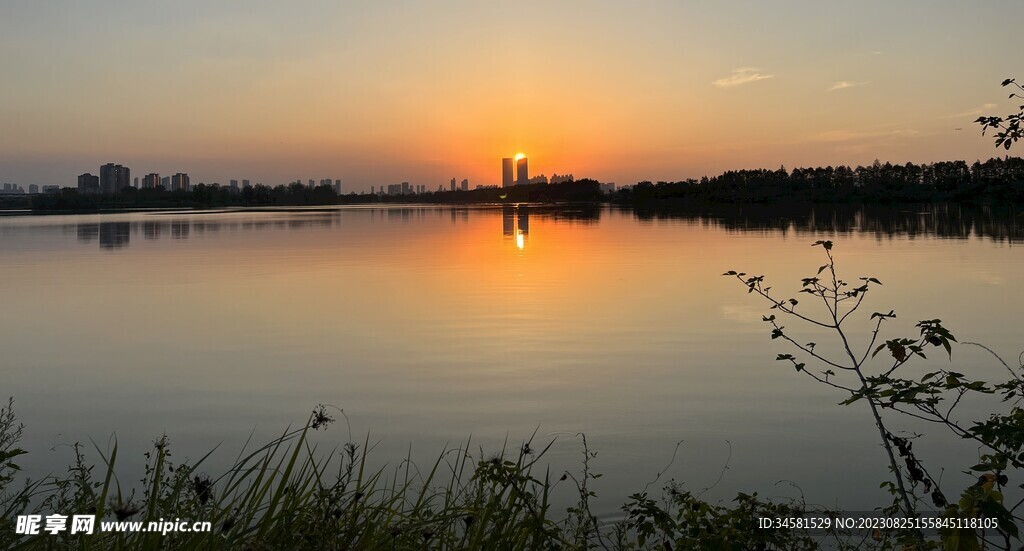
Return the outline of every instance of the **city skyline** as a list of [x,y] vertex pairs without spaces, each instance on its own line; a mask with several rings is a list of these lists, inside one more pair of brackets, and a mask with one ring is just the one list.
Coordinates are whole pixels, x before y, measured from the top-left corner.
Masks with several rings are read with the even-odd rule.
[[[73,186],[75,176],[112,158],[152,173],[189,172],[195,181],[222,182],[246,173],[252,181],[289,182],[295,173],[337,174],[352,192],[401,181],[445,184],[453,173],[483,185],[497,184],[492,161],[502,151],[530,151],[530,160],[555,171],[619,183],[696,178],[730,169],[869,164],[875,158],[896,163],[986,159],[993,151],[970,121],[1012,105],[998,86],[1016,67],[1013,23],[1024,7],[1013,3],[914,2],[823,5],[807,1],[768,6],[757,3],[654,3],[650,7],[599,1],[585,5],[521,2],[530,26],[507,25],[501,7],[462,2],[394,8],[375,3],[317,4],[302,10],[259,0],[240,7],[190,2],[145,7],[102,0],[88,5],[66,2],[12,2],[0,7],[0,46],[23,54],[0,60],[7,84],[0,94],[0,182]],[[138,81],[175,82],[140,93]],[[116,36],[93,31],[102,24],[125,30]],[[176,39],[146,40],[155,33]]]

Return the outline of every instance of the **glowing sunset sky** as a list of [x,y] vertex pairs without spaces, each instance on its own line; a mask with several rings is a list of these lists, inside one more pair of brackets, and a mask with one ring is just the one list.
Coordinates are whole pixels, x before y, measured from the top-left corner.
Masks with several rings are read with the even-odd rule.
[[348,191],[406,180],[433,189],[453,178],[469,178],[471,185],[499,183],[501,157],[526,152],[532,174],[563,172],[626,184],[642,180],[675,180],[738,168],[870,163],[874,158],[896,162],[986,158],[998,153],[970,122],[981,113],[1004,114],[1013,107],[999,81],[1021,74],[1018,27],[1024,8],[1018,1],[797,2],[583,1],[456,2],[106,1],[4,0],[0,7],[0,182],[74,185],[74,177],[109,161],[128,165],[135,175],[189,171],[193,183],[247,179],[275,184],[297,179],[342,178]]

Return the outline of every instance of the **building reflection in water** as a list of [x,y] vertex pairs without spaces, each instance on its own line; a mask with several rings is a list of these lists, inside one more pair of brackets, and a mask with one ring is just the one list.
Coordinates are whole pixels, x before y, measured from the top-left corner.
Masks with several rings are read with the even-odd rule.
[[77,224],[77,239],[81,242],[88,243],[97,239],[99,235],[99,224],[93,223],[87,224]]
[[[283,218],[264,220],[253,219],[234,221],[175,219],[169,219],[122,222],[80,223],[68,226],[77,233],[77,240],[82,243],[92,243],[98,239],[101,249],[111,250],[127,247],[133,234],[138,238],[142,237],[148,240],[156,240],[168,238],[179,240],[189,239],[193,235],[201,236],[223,230],[276,230],[298,228],[318,228],[337,227],[340,222],[340,212],[315,213],[299,218]],[[409,220],[410,212],[390,214],[399,217],[404,221]]]
[[527,243],[529,232],[529,207],[525,206],[513,206],[507,205],[502,207],[502,231],[503,237],[514,240],[516,247],[521,250],[524,249]]
[[[1017,207],[1010,205],[981,206],[933,204],[911,209],[898,205],[861,205],[791,206],[774,205],[720,205],[713,208],[697,205],[686,208],[604,207],[599,205],[545,206],[505,205],[501,207],[502,235],[511,244],[523,250],[529,243],[531,213],[561,224],[593,224],[599,222],[604,212],[628,214],[645,223],[677,223],[681,221],[723,229],[728,232],[776,232],[810,236],[824,233],[869,236],[879,239],[903,236],[926,236],[953,239],[981,238],[1018,244],[1024,241],[1024,218]],[[367,213],[370,222],[410,222],[423,219],[433,211],[439,217],[450,218],[453,224],[468,222],[470,207],[390,207],[354,209],[343,215],[343,210],[256,213],[239,218],[223,218],[198,214],[187,216],[153,214],[122,222],[84,222],[59,225],[60,232],[77,236],[77,242],[95,247],[97,240],[102,250],[115,250],[130,246],[131,238],[147,240],[204,238],[221,231],[263,231],[289,229],[320,229],[340,226],[343,216],[357,217],[361,213]],[[495,210],[487,208],[485,216],[496,216]]]
[[171,235],[173,239],[186,239],[189,237],[190,229],[190,221],[171,221]]
[[159,239],[161,234],[161,226],[159,222],[145,222],[142,224],[143,232],[145,239],[153,240],[154,239]]
[[129,245],[131,227],[128,222],[109,222],[99,224],[99,243],[101,248],[106,249],[116,249],[126,247]]
[[510,238],[514,236],[515,230],[515,207],[508,205],[502,206],[502,220],[503,228],[502,230],[503,236]]

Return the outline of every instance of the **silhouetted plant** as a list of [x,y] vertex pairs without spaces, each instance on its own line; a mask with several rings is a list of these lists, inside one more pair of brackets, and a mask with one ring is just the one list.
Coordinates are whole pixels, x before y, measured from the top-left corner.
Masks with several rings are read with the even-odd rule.
[[[912,361],[926,359],[926,351],[937,348],[951,358],[955,337],[937,318],[917,322],[918,336],[879,340],[884,323],[896,317],[893,311],[872,313],[869,318],[870,335],[866,346],[856,347],[846,325],[860,308],[869,292],[882,282],[872,277],[861,277],[854,283],[838,278],[832,241],[817,241],[813,245],[822,247],[827,259],[814,276],[803,278],[800,292],[809,295],[811,303],[824,308],[823,315],[816,316],[797,298],[778,299],[765,283],[765,276],[732,271],[723,274],[738,279],[749,292],[769,301],[771,313],[763,317],[773,339],[781,339],[794,349],[796,354],[780,353],[776,359],[790,363],[798,373],[847,394],[842,406],[864,401],[870,409],[894,479],[883,484],[895,498],[887,512],[916,516],[921,505],[929,503],[951,518],[988,518],[998,520],[998,544],[994,537],[979,530],[941,530],[943,546],[954,549],[976,549],[980,542],[1007,550],[1019,535],[1017,522],[1024,519],[1015,513],[1024,500],[1007,509],[1002,492],[1008,482],[1007,472],[1013,469],[1015,478],[1024,466],[1024,410],[1019,406],[1024,393],[1023,365],[1014,370],[993,353],[1011,375],[1008,380],[994,384],[967,378],[964,374],[941,368],[918,377],[900,378]],[[968,469],[979,474],[978,482],[963,490],[960,500],[951,504],[938,483],[914,452],[912,439],[895,435],[887,426],[885,412],[891,411],[945,428],[958,438],[972,441],[985,450],[980,463]],[[996,396],[1010,408],[981,420],[960,420],[954,413],[967,394]],[[825,354],[815,342],[804,343],[782,323],[787,319],[824,329],[836,335],[840,355]],[[923,542],[921,533],[899,532],[896,539],[916,546]],[[891,360],[876,368],[871,361],[885,351]],[[815,362],[826,369],[809,368],[806,362]]]
[[[980,116],[975,122],[982,126],[983,135],[991,129],[995,138],[995,147],[1002,147],[1008,150],[1016,142],[1024,136],[1024,132],[1021,128],[1021,123],[1024,118],[1024,105],[1019,105],[1018,112],[1009,114],[1005,116]],[[1009,95],[1009,99],[1019,99],[1024,100],[1024,96],[1020,95],[1024,89],[1014,78],[1009,78],[1002,81],[1001,87],[1009,87],[1013,90]]]

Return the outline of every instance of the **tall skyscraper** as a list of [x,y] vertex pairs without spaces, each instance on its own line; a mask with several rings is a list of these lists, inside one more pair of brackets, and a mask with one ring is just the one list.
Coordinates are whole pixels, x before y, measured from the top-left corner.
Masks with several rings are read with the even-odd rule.
[[514,158],[502,158],[502,187],[511,187],[514,183]]
[[464,191],[468,191],[469,189],[469,183],[468,179],[463,179],[461,183],[461,190]]
[[526,157],[520,157],[516,163],[516,167],[517,185],[525,185],[529,183],[528,166],[528,161]]
[[334,190],[337,195],[341,195],[342,193],[342,183],[340,179],[335,179],[334,184]]
[[456,178],[452,178],[450,181],[450,191],[456,191]]
[[160,183],[160,176],[155,173],[150,173],[145,176],[142,181],[142,189],[155,189]]

